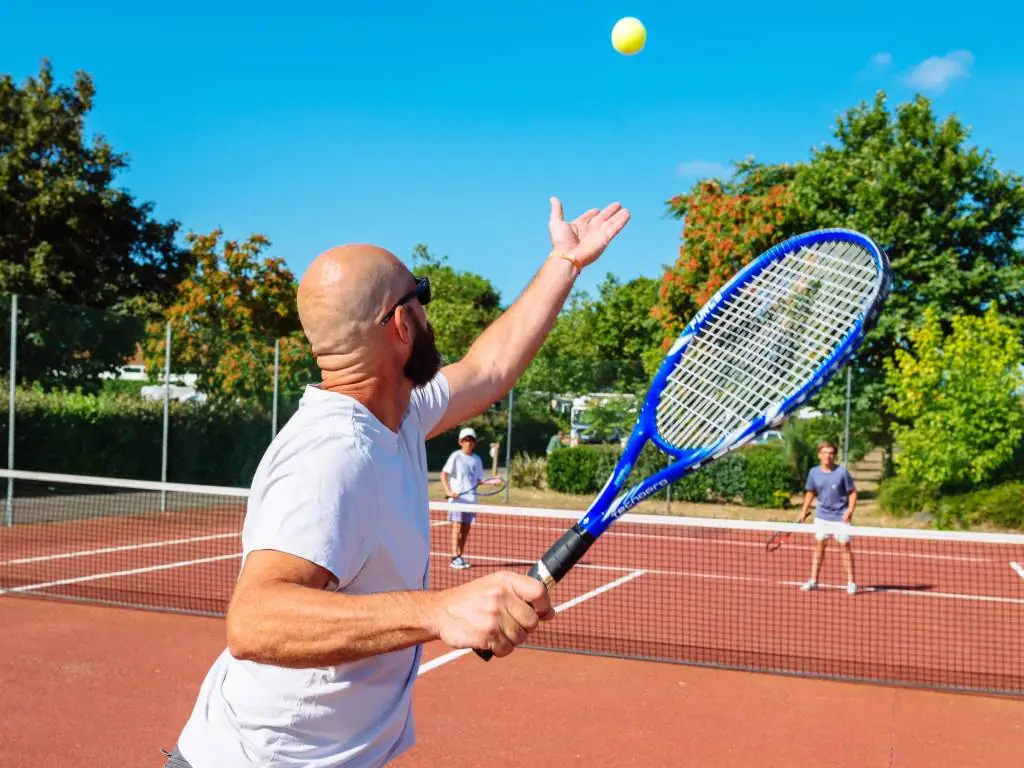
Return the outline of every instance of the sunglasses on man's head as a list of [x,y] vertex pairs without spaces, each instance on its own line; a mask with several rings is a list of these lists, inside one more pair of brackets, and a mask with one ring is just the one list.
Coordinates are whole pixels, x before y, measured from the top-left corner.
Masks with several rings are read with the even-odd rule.
[[397,302],[380,321],[381,326],[386,325],[395,313],[398,307],[403,305],[414,299],[418,299],[422,306],[426,306],[431,301],[431,288],[428,276],[427,277],[415,278],[416,284],[414,288]]

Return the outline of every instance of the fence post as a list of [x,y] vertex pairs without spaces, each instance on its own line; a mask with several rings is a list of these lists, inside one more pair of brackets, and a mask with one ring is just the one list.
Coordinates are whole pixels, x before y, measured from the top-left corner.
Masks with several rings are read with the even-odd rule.
[[511,467],[511,450],[512,428],[512,419],[514,396],[514,388],[509,390],[508,403],[507,426],[506,451],[506,465],[505,469],[506,473],[505,501],[508,502],[510,498],[510,490],[512,483],[510,467]]
[[[14,470],[15,436],[15,407],[17,355],[17,322],[18,318],[17,293],[12,295],[10,324],[9,379],[8,457],[8,470]],[[7,485],[6,522],[8,527],[13,526],[13,478],[8,476]]]
[[273,391],[272,416],[272,440],[276,437],[277,430],[278,416],[279,380],[280,352],[280,346],[279,339],[275,339],[274,354]]
[[[169,320],[166,324],[165,349],[164,386],[163,421],[161,476],[161,482],[167,482],[167,476],[169,445],[169,397],[171,354],[171,325]],[[161,512],[166,511],[166,490],[161,489]]]
[[843,462],[849,470],[849,444],[851,385],[852,373],[852,363],[848,363],[847,367],[846,388],[845,416],[844,423]]

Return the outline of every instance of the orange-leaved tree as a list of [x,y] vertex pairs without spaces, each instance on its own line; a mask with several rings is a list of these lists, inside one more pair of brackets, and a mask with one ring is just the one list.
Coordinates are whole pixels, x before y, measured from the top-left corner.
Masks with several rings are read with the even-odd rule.
[[769,166],[749,160],[737,163],[734,177],[725,183],[715,179],[700,180],[688,193],[673,197],[667,204],[669,215],[684,220],[683,242],[675,263],[664,271],[653,315],[660,321],[663,331],[663,349],[667,348],[696,311],[740,269],[761,252],[786,236],[790,202],[789,184],[796,169],[788,165]]
[[175,299],[164,312],[164,321],[151,324],[145,351],[146,364],[152,376],[164,367],[166,323],[170,323],[172,373],[195,373],[196,387],[214,402],[244,399],[266,404],[273,391],[275,340],[279,342],[279,384],[281,391],[296,391],[315,374],[315,366],[301,331],[296,302],[296,278],[281,259],[262,255],[271,245],[265,235],[253,234],[244,242],[223,239],[219,229],[207,234],[189,233],[187,240],[195,258],[195,266],[179,285]]

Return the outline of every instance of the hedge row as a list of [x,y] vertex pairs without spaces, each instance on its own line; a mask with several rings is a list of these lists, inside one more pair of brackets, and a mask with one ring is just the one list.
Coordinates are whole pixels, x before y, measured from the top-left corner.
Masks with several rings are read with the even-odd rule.
[[966,530],[979,526],[990,526],[1002,529],[1024,529],[1024,482],[1017,480],[1002,483],[994,487],[959,493],[948,493],[937,497],[927,494],[917,485],[900,476],[887,478],[880,486],[878,500],[880,508],[888,514],[898,517],[906,517],[922,513],[929,513],[935,526],[942,529],[961,529]]
[[[664,499],[670,493],[672,499],[691,502],[741,503],[748,506],[765,507],[786,507],[791,496],[799,487],[791,465],[783,449],[777,446],[751,446],[726,456],[683,478],[649,498]],[[557,450],[548,457],[546,472],[548,487],[556,491],[575,494],[592,494],[598,492],[607,480],[620,454],[618,447],[582,445]],[[630,485],[649,476],[668,465],[665,456],[648,444],[642,453],[629,479]]]
[[[163,424],[163,404],[127,394],[97,396],[76,393],[18,390],[15,402],[15,468],[23,470],[92,475],[139,480],[160,480],[161,471]],[[169,407],[168,452],[168,481],[233,486],[247,486],[272,435],[270,414],[239,405],[210,407],[172,402]],[[0,406],[0,440],[7,446],[8,406],[5,398]]]
[[[163,430],[163,402],[142,400],[136,387],[111,386],[98,395],[19,387],[15,397],[15,468],[24,470],[142,480],[160,480]],[[269,406],[250,403],[219,403],[215,405],[171,402],[169,406],[168,454],[168,479],[172,482],[247,487],[272,437],[272,418]],[[542,454],[549,438],[561,425],[538,408],[516,407],[512,450]],[[481,439],[477,451],[488,468],[490,464],[489,445],[492,440],[505,441],[506,413],[491,411],[471,421]],[[428,468],[438,471],[451,451],[456,450],[459,425],[427,442]],[[289,393],[280,398],[278,428],[282,428],[298,406],[299,394]],[[0,397],[0,451],[6,452],[8,425],[8,399]]]

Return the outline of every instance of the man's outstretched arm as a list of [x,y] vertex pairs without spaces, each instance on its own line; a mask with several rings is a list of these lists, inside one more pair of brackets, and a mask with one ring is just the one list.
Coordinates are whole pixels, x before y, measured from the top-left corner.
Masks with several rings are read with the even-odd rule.
[[552,197],[549,226],[553,250],[523,293],[474,343],[462,360],[443,369],[450,391],[448,410],[429,436],[439,434],[482,412],[493,403],[504,397],[530,364],[546,338],[571,291],[579,270],[594,262],[629,221],[630,213],[617,202],[600,211],[592,209],[571,222],[565,222],[561,202]]

